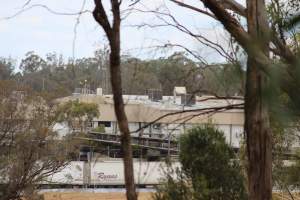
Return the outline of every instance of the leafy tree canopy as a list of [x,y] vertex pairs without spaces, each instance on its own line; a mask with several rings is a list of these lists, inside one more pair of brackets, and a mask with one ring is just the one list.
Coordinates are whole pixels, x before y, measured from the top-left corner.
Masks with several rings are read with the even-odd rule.
[[[94,103],[90,103],[80,102],[77,100],[73,101],[69,101],[59,106],[56,112],[57,112],[57,117],[59,122],[67,122],[69,126],[73,128],[75,127],[75,123],[79,122],[79,126],[82,126],[83,121],[84,122],[91,121],[94,117],[98,117],[99,115],[98,105]],[[82,130],[85,127],[81,127]]]

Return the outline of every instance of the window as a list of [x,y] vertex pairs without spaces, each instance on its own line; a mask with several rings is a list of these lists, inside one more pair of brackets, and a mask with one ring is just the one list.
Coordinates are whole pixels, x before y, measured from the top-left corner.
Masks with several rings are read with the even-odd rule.
[[158,123],[153,125],[153,129],[157,129],[157,130],[161,129],[161,125],[162,124]]
[[111,127],[111,122],[109,121],[98,121],[98,126],[102,126],[101,125],[108,128]]

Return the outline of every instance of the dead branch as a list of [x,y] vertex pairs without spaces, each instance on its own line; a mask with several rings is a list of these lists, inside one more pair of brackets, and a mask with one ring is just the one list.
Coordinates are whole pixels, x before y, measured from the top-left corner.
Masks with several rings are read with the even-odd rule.
[[[236,19],[228,13],[226,9],[231,10],[238,14],[245,17],[246,15],[246,10],[244,6],[233,0],[226,0],[221,2],[218,0],[201,0],[206,7],[214,14],[214,18],[222,23],[226,29],[238,42],[245,50],[251,54],[255,54],[254,56],[260,63],[264,63],[264,66],[268,62],[268,58],[260,55],[257,51],[260,47],[257,47],[256,41],[251,41],[251,40],[244,29]],[[276,49],[272,48],[271,49],[275,54],[283,57],[289,63],[293,65],[295,64],[297,59],[290,49],[284,43],[277,35],[274,31],[272,31],[267,27],[262,27],[266,33],[270,33],[272,43],[275,45]],[[190,7],[176,0],[169,0],[185,8],[189,8]],[[206,13],[198,12],[201,14],[205,14]],[[192,10],[197,11],[196,8]]]
[[[214,112],[218,112],[226,110],[239,109],[243,109],[244,103],[239,103],[241,104],[235,104],[224,106],[215,107],[207,108],[194,109],[186,110],[182,110],[170,113],[168,113],[157,118],[151,122],[136,130],[131,132],[132,133],[136,133],[150,126],[167,117],[171,116],[178,115],[186,113],[196,113],[197,114],[189,115],[194,117],[198,116],[203,115]],[[181,120],[183,119],[179,118],[175,120]]]
[[200,13],[204,14],[214,19],[216,19],[215,15],[209,12],[204,10],[191,5],[187,4],[182,1],[175,0],[171,0],[169,1],[173,2],[182,7],[184,7],[197,12]]
[[93,13],[89,10],[85,10],[78,12],[62,12],[56,11],[43,4],[35,4],[28,7],[26,7],[30,2],[31,1],[27,1],[28,4],[20,10],[14,14],[13,15],[1,18],[0,17],[0,21],[5,20],[9,20],[14,18],[28,11],[33,9],[34,8],[42,8],[51,13],[52,14],[57,15],[72,16],[77,15],[81,15],[87,13]]
[[[133,9],[138,12],[156,14],[154,15],[164,23],[162,24],[152,24],[146,23],[138,25],[131,25],[132,27],[136,27],[140,28],[146,26],[151,28],[164,27],[172,27],[186,34],[191,36],[197,40],[197,41],[206,46],[214,50],[222,56],[231,62],[234,62],[234,60],[227,50],[226,50],[219,44],[208,39],[202,35],[201,34],[197,34],[193,32],[188,28],[179,22],[174,16],[169,13],[157,11],[149,10]],[[169,18],[172,22],[167,21],[164,17],[165,17]]]
[[78,16],[77,16],[75,24],[73,30],[74,35],[72,45],[72,52],[73,62],[75,59],[75,49],[77,34],[77,27],[78,27],[80,22],[80,18],[83,13],[84,8],[86,3],[86,0],[83,0],[83,1],[80,11],[78,12]]

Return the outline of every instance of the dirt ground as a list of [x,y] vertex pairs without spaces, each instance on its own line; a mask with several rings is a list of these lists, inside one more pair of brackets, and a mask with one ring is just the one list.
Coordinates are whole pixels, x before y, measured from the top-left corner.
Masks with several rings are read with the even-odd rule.
[[[46,192],[48,193],[44,193],[44,200],[126,200],[126,198],[125,193],[118,192],[104,193],[99,193],[71,192],[58,192],[60,193],[54,192]],[[151,200],[152,193],[146,192],[144,193],[139,193],[138,198],[140,200]]]
[[[44,200],[126,200],[126,198],[125,193],[119,192],[47,192],[43,194],[44,196]],[[273,199],[276,200],[292,200],[292,198],[287,194],[277,193],[273,193]],[[140,192],[138,198],[140,200],[152,200],[152,193],[150,192]],[[300,200],[300,194],[298,193],[293,193],[293,196],[294,200]]]
[[293,198],[287,193],[273,193],[273,199],[276,200],[300,200],[300,194],[298,193],[294,193],[292,194]]

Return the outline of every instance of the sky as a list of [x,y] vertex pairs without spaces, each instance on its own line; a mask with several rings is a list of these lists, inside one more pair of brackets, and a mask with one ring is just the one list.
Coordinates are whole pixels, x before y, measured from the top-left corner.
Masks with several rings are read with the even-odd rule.
[[[9,19],[7,18],[20,11],[27,0],[1,0],[0,15],[0,57],[10,57],[17,60],[21,60],[28,51],[33,51],[42,56],[50,52],[54,52],[61,54],[65,57],[72,57],[76,58],[93,56],[95,50],[102,47],[107,44],[105,35],[101,28],[95,21],[90,12],[82,14],[79,19],[77,15],[55,15],[43,7],[36,5],[45,5],[52,10],[56,12],[67,13],[78,13],[84,4],[83,10],[93,10],[94,5],[92,0],[31,0],[29,4],[25,6],[25,11]],[[137,27],[146,24],[156,25],[164,23],[154,15],[150,13],[145,13],[134,10],[128,16],[126,11],[132,2],[131,0],[123,0],[122,7],[122,14],[127,17],[122,21],[121,36],[121,40],[122,54],[130,55],[144,59],[150,59],[166,55],[173,51],[181,50],[179,47],[168,51],[155,47],[170,43],[183,45],[188,48],[196,51],[204,57],[210,62],[224,61],[221,57],[212,50],[202,45],[194,39],[171,27],[159,27],[151,28],[148,26]],[[167,0],[145,0],[134,7],[143,10],[153,10],[158,8],[169,11],[181,23],[188,27],[192,30],[212,40],[225,44],[225,35],[221,25],[215,21],[203,15],[198,14],[177,6]],[[106,8],[109,12],[108,0],[106,0]],[[191,2],[200,7],[201,5],[198,0],[197,3]],[[75,25],[78,19],[78,26]],[[74,32],[76,26],[76,35]]]

